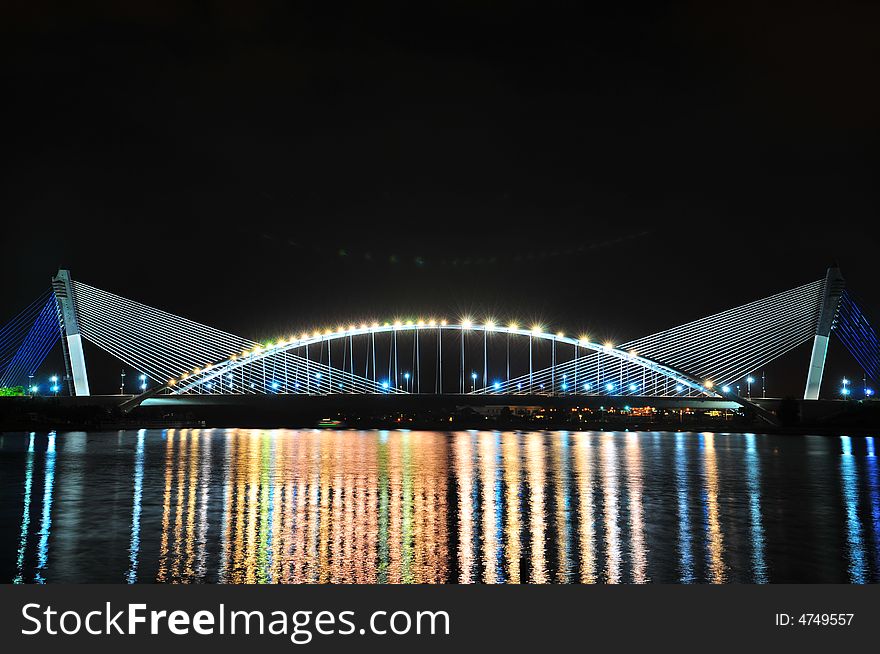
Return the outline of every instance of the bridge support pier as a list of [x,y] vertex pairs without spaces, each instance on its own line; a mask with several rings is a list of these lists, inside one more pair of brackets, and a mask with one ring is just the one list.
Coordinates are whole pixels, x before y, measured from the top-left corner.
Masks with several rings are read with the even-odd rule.
[[823,376],[829,341],[839,305],[845,286],[845,282],[839,268],[835,266],[829,269],[826,276],[824,295],[821,303],[808,373],[804,400],[818,400]]
[[66,270],[59,270],[56,276],[52,280],[52,284],[59,310],[60,325],[66,360],[69,373],[73,380],[73,394],[77,396],[89,396],[90,393],[82,343],[74,301],[74,294],[70,272]]

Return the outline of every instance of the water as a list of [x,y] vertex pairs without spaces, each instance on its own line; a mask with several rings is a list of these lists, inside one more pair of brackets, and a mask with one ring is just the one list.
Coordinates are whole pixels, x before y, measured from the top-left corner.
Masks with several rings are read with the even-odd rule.
[[583,583],[874,582],[880,580],[880,481],[874,438],[671,433],[320,431],[213,430],[0,434],[0,582],[438,583]]

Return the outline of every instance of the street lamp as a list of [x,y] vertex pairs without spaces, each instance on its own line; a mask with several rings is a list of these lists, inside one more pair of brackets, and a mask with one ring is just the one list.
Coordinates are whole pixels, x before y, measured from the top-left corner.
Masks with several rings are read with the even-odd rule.
[[139,377],[140,383],[141,381],[140,387],[142,391],[145,391],[147,387],[147,376],[144,374],[140,374]]
[[751,388],[752,382],[753,384],[755,380],[751,375],[746,378],[747,384],[747,396],[750,400],[751,396]]
[[120,395],[124,395],[124,379],[126,375],[126,374],[124,370],[122,370],[120,376]]
[[54,375],[50,377],[50,381],[52,382],[51,390],[52,390],[55,396],[57,396],[59,388],[58,383],[58,379],[57,375]]
[[472,385],[472,392],[475,392],[475,388],[477,376],[477,372],[472,372],[472,376],[471,374],[473,384]]
[[843,385],[841,391],[841,395],[845,398],[849,396],[851,392],[849,388],[849,381],[847,378],[843,378],[842,383]]
[[409,384],[410,377],[410,373],[405,371],[404,376],[407,393],[408,392],[410,391],[410,382]]

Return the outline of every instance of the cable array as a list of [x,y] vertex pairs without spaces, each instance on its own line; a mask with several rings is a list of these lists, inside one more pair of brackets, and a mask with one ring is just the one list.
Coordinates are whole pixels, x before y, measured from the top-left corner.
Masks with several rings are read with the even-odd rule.
[[683,380],[648,368],[635,357],[624,359],[612,356],[602,351],[587,351],[564,362],[503,381],[498,381],[484,388],[477,389],[477,394],[581,395],[683,397],[690,397],[712,394],[699,392]]
[[47,291],[3,327],[0,332],[0,387],[26,385],[29,380],[45,359],[60,337],[60,330],[57,315],[57,307],[54,295],[51,291]]
[[[301,357],[292,352],[282,352],[257,359],[254,355],[262,349],[257,342],[223,331],[79,282],[73,281],[74,298],[81,334],[85,339],[154,380],[163,383],[171,379],[180,379],[176,393],[325,393],[379,392],[379,385],[365,378],[333,368],[329,365]],[[251,359],[245,356],[245,352],[251,352]]]
[[867,377],[875,383],[880,383],[880,342],[876,332],[859,304],[849,291],[844,291],[838,311],[838,315],[834,328],[834,332],[859,365],[863,368]]
[[163,382],[194,368],[222,360],[245,348],[253,347],[255,343],[246,339],[79,282],[73,281],[74,299],[81,334],[85,339],[154,380]]
[[377,393],[384,392],[402,392],[395,389],[384,389],[381,385],[371,380],[313,359],[301,356],[291,351],[281,351],[261,357],[252,349],[249,353],[196,372],[186,374],[173,388],[174,394],[308,394],[312,395]]
[[733,383],[810,340],[815,334],[825,281],[819,280],[805,285],[626,343],[621,347],[685,373],[697,379],[710,380],[716,387]]

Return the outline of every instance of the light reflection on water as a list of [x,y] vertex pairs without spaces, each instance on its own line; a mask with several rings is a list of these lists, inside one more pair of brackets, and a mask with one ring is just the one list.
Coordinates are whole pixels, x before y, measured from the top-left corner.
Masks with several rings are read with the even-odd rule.
[[0,568],[8,582],[28,583],[89,581],[191,583],[695,583],[820,581],[865,583],[880,580],[880,484],[874,438],[825,439],[736,434],[343,431],[241,430],[141,430],[109,433],[0,434],[0,481],[1,485]]

